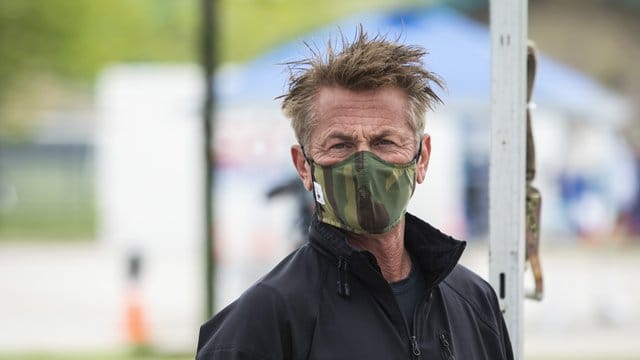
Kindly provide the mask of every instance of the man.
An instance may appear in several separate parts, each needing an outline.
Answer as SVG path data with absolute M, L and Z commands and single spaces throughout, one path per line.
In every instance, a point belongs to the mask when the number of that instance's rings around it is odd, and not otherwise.
M 422 68 L 423 49 L 394 42 L 378 36 L 370 40 L 361 27 L 352 44 L 344 41 L 339 52 L 330 46 L 324 55 L 315 53 L 311 58 L 290 64 L 293 69 L 288 92 L 283 98 L 283 111 L 290 118 L 299 144 L 291 147 L 293 163 L 306 189 L 315 193 L 316 212 L 309 230 L 308 243 L 291 254 L 234 302 L 201 327 L 197 359 L 513 359 L 511 346 L 495 294 L 488 283 L 457 263 L 466 244 L 443 233 L 405 211 L 416 184 L 424 181 L 431 150 L 430 136 L 424 133 L 424 113 L 440 100 L 432 89 L 432 85 L 441 86 L 440 79 Z

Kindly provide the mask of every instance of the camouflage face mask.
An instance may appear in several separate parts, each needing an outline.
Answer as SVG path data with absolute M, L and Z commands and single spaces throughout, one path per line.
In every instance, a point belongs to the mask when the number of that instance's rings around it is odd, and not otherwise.
M 316 204 L 316 213 L 320 221 L 357 234 L 380 234 L 385 233 L 398 224 L 404 215 L 409 201 L 415 188 L 416 176 L 416 165 L 420 150 L 413 160 L 405 164 L 393 164 L 385 161 L 369 151 L 360 151 L 340 162 L 329 166 L 321 166 L 310 160 L 313 180 L 313 188 Z

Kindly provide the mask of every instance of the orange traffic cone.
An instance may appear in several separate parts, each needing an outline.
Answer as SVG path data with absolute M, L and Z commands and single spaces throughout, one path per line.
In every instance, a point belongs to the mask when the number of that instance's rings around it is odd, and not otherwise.
M 148 331 L 142 296 L 140 289 L 140 278 L 142 267 L 142 257 L 138 251 L 133 251 L 129 254 L 128 261 L 128 287 L 125 296 L 125 323 L 126 327 L 125 331 L 127 343 L 136 351 L 145 351 L 149 344 L 149 340 Z
M 149 339 L 141 297 L 138 290 L 133 288 L 128 291 L 126 305 L 126 326 L 127 342 L 132 346 L 138 348 L 147 346 Z

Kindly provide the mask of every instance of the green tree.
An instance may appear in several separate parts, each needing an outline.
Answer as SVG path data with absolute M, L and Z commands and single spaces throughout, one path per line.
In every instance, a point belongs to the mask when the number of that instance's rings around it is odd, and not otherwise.
M 27 134 L 33 113 L 28 110 L 40 107 L 48 101 L 57 103 L 69 93 L 88 93 L 97 74 L 107 65 L 118 62 L 193 62 L 199 61 L 200 13 L 201 0 L 0 0 L 0 99 L 0 135 Z M 245 61 L 296 35 L 332 21 L 341 16 L 361 10 L 432 2 L 428 0 L 325 0 L 211 0 L 216 2 L 218 25 L 218 53 L 220 62 Z
M 14 111 L 18 107 L 24 109 L 39 107 L 41 101 L 52 94 L 38 94 L 39 90 L 56 88 L 77 86 L 86 91 L 100 70 L 107 64 L 118 62 L 163 61 L 194 61 L 196 43 L 192 40 L 196 33 L 196 1 L 168 0 L 0 0 L 0 83 L 0 131 L 11 134 L 25 130 L 24 111 Z

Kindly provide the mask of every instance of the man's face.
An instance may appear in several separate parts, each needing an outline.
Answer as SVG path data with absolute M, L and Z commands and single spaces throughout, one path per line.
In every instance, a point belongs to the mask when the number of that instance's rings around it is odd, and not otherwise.
M 409 105 L 407 95 L 401 90 L 394 88 L 385 88 L 373 91 L 353 91 L 336 86 L 332 87 L 322 87 L 315 100 L 317 123 L 311 134 L 309 143 L 304 150 L 307 156 L 320 165 L 331 165 L 341 161 L 358 151 L 369 151 L 388 162 L 398 164 L 408 163 L 414 158 L 418 149 L 418 140 L 409 123 Z M 298 145 L 292 147 L 293 160 L 306 188 L 311 189 L 310 169 L 303 156 Z M 422 182 L 427 167 L 430 149 L 429 135 L 425 135 L 419 140 L 423 142 L 422 153 L 418 162 L 418 183 Z

